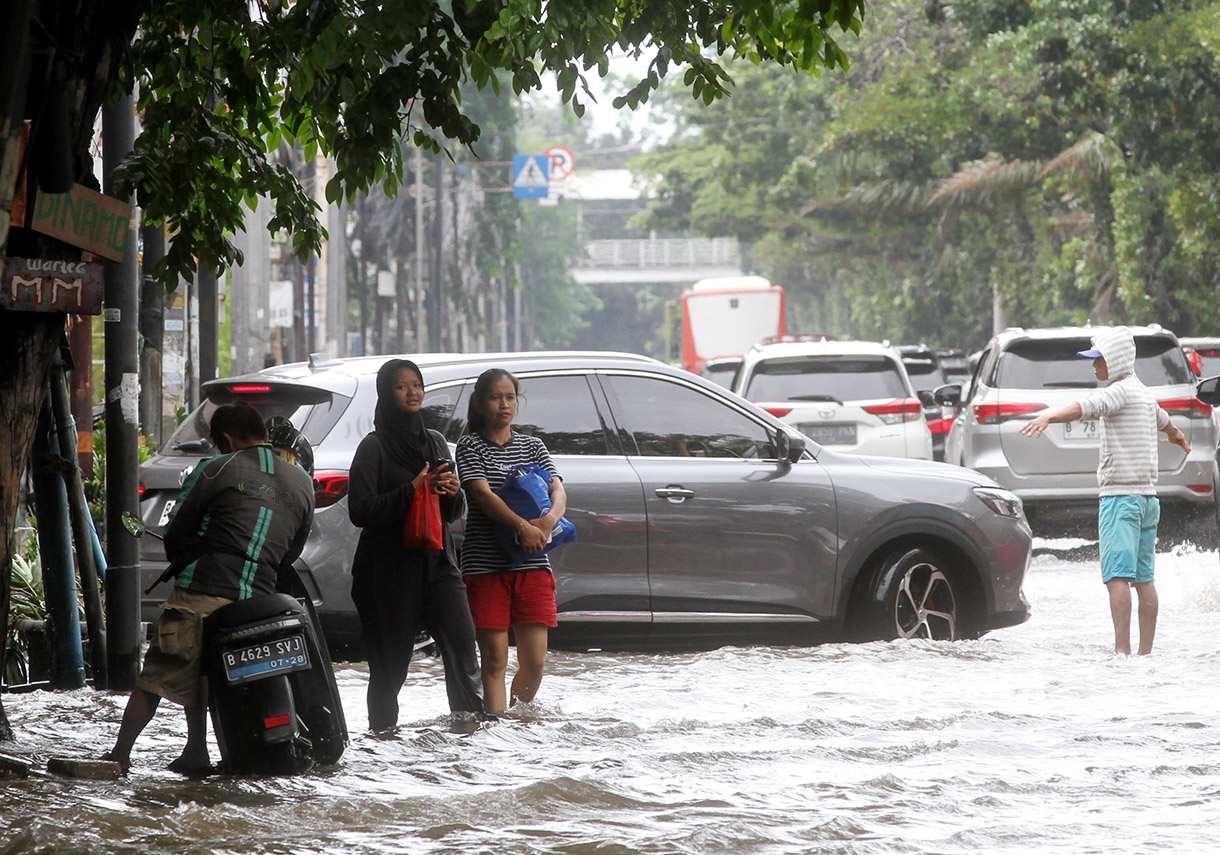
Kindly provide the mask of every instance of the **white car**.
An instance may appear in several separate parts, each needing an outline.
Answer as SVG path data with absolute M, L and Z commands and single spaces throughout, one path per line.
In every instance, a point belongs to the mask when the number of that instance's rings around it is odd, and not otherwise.
M 827 340 L 816 336 L 783 336 L 754 346 L 745 356 L 733 390 L 785 421 L 822 446 L 849 453 L 929 460 L 933 460 L 933 442 L 921 405 L 898 351 L 883 342 Z

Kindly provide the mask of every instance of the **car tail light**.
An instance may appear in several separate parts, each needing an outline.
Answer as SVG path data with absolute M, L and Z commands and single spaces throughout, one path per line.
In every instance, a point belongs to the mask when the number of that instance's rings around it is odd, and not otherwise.
M 349 473 L 345 471 L 325 471 L 315 473 L 314 477 L 315 499 L 315 508 L 330 507 L 347 495 L 349 484 Z
M 1039 403 L 1005 403 L 1001 404 L 978 404 L 973 406 L 975 417 L 979 424 L 998 424 L 1011 419 L 1027 416 L 1032 413 L 1046 409 L 1046 405 Z
M 1159 401 L 1160 406 L 1171 415 L 1177 415 L 1192 419 L 1198 419 L 1211 418 L 1213 408 L 1195 397 Z
M 1211 493 L 1213 488 L 1211 484 L 1192 484 L 1187 485 L 1190 490 L 1196 493 L 1203 495 Z
M 1190 349 L 1186 354 L 1187 362 L 1193 373 L 1197 376 L 1201 376 L 1204 368 L 1204 362 L 1202 354 Z
M 146 490 L 146 488 L 142 481 L 138 483 L 138 497 L 142 497 Z
M 773 415 L 779 418 L 782 418 L 786 416 L 791 412 L 791 408 L 769 407 L 763 407 L 764 410 Z
M 953 423 L 953 419 L 941 418 L 943 419 L 933 419 L 928 421 L 928 426 L 931 433 L 937 435 L 948 433 Z
M 884 404 L 862 407 L 864 411 L 876 416 L 885 424 L 896 424 L 909 421 L 914 421 L 922 417 L 922 405 L 918 398 L 901 398 Z
M 270 385 L 254 384 L 238 384 L 230 386 L 230 391 L 236 394 L 263 393 L 271 391 Z

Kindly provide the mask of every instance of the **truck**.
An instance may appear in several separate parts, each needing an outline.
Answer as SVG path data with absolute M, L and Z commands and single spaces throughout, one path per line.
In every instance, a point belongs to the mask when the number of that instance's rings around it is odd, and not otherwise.
M 787 330 L 783 288 L 760 276 L 745 275 L 701 279 L 681 295 L 682 363 L 685 370 L 702 374 L 710 361 L 720 366 L 730 365 L 746 353 L 753 344 L 766 337 L 785 334 Z

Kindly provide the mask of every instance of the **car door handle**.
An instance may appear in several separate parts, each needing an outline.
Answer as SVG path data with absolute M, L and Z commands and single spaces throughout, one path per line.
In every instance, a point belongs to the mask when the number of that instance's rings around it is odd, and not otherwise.
M 654 493 L 659 497 L 668 499 L 672 501 L 681 501 L 695 496 L 694 491 L 679 487 L 673 486 L 668 486 L 661 488 L 657 488 Z

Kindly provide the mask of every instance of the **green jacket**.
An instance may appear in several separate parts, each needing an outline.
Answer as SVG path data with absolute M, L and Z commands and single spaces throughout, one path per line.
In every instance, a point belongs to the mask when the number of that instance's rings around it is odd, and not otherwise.
M 313 481 L 303 470 L 277 456 L 268 444 L 261 444 L 226 455 L 215 457 L 197 466 L 183 486 L 175 512 L 165 532 L 166 554 L 177 573 L 177 587 L 236 600 L 275 591 L 278 568 L 288 566 L 300 555 L 312 523 L 314 504 Z

